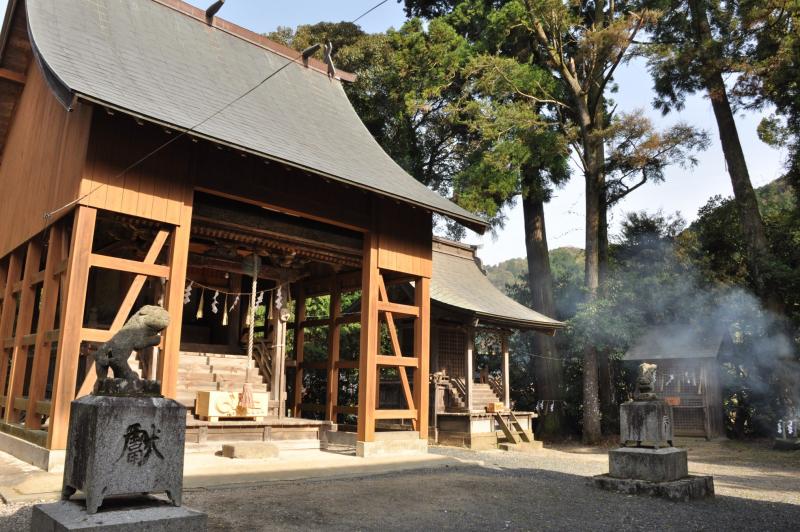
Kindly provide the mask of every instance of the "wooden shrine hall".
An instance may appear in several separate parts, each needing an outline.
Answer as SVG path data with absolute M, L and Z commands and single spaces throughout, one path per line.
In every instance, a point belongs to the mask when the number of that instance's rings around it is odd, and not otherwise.
M 354 77 L 343 72 L 329 78 L 328 65 L 298 53 L 177 0 L 96 0 L 90 1 L 10 0 L 0 39 L 0 188 L 3 204 L 0 219 L 0 385 L 1 395 L 0 448 L 44 467 L 53 467 L 65 447 L 70 401 L 92 390 L 94 371 L 90 354 L 144 304 L 162 304 L 172 317 L 159 348 L 135 357 L 141 374 L 161 380 L 164 395 L 177 398 L 199 381 L 206 389 L 221 390 L 227 380 L 240 390 L 243 382 L 266 386 L 271 415 L 284 416 L 284 389 L 301 412 L 307 380 L 327 377 L 326 393 L 335 397 L 344 388 L 356 394 L 346 406 L 327 400 L 325 417 L 347 416 L 355 428 L 359 455 L 381 452 L 381 422 L 403 425 L 417 441 L 428 441 L 430 293 L 432 270 L 432 215 L 437 212 L 481 233 L 485 222 L 433 192 L 408 175 L 380 148 L 353 110 L 341 85 Z M 253 287 L 263 298 L 257 311 L 259 360 L 244 360 L 244 373 L 237 373 L 244 347 L 237 325 L 243 325 Z M 319 362 L 304 345 L 307 327 L 327 326 L 331 356 Z M 392 408 L 381 405 L 383 375 L 401 382 L 403 404 Z M 339 359 L 337 338 L 342 328 L 355 335 L 356 355 Z M 310 315 L 315 297 L 329 296 L 327 316 Z M 286 360 L 290 343 L 298 352 L 296 360 Z
M 514 411 L 510 396 L 509 337 L 514 331 L 525 330 L 550 335 L 563 328 L 564 324 L 521 305 L 494 287 L 483 270 L 476 247 L 434 238 L 433 247 L 433 275 L 431 289 L 431 418 L 430 440 L 435 443 L 481 449 L 496 448 L 500 444 L 532 443 L 534 413 Z

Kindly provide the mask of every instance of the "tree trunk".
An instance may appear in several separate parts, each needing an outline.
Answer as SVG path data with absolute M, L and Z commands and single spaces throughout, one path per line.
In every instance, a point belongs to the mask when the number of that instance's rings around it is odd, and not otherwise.
M 714 43 L 708 19 L 708 10 L 704 0 L 689 0 L 696 40 L 701 51 L 699 56 L 702 69 L 703 82 L 709 95 L 717 124 L 722 147 L 733 189 L 746 251 L 749 272 L 756 291 L 767 309 L 782 315 L 784 311 L 783 302 L 765 280 L 770 251 L 763 222 L 759 210 L 756 195 L 751 183 L 747 166 L 721 71 L 718 65 L 721 57 L 715 57 L 717 48 Z
M 532 309 L 551 317 L 555 317 L 555 307 L 553 295 L 553 286 L 546 232 L 544 213 L 544 192 L 539 169 L 530 169 L 526 181 L 522 197 L 529 282 Z M 533 333 L 535 354 L 550 358 L 534 357 L 533 362 L 537 394 L 537 399 L 558 401 L 562 399 L 563 379 L 563 368 L 561 360 L 555 360 L 558 356 L 554 338 L 540 333 Z M 539 434 L 545 437 L 561 436 L 562 431 L 562 410 L 558 408 L 540 419 Z
M 590 138 L 584 140 L 584 156 L 586 163 L 586 221 L 585 284 L 589 302 L 597 298 L 599 284 L 599 264 L 601 212 L 600 203 L 603 188 L 602 169 L 602 142 Z M 583 425 L 582 436 L 584 443 L 591 444 L 599 442 L 601 438 L 601 417 L 599 405 L 598 368 L 598 352 L 591 344 L 584 350 L 583 369 Z

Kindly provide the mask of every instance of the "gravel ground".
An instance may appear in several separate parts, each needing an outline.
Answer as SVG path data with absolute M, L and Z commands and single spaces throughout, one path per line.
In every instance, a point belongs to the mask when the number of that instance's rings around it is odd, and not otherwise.
M 440 448 L 432 451 L 459 459 L 460 463 L 445 469 L 427 469 L 367 477 L 319 481 L 275 482 L 255 487 L 191 491 L 184 494 L 185 505 L 208 513 L 210 531 L 307 530 L 650 530 L 797 530 L 800 522 L 800 472 L 793 463 L 787 470 L 784 462 L 767 463 L 750 453 L 736 461 L 713 445 L 689 453 L 709 463 L 692 461 L 690 470 L 736 468 L 735 480 L 728 479 L 730 472 L 716 476 L 717 496 L 710 500 L 685 503 L 621 495 L 598 490 L 589 485 L 586 478 L 607 469 L 606 457 L 602 451 L 567 446 L 532 454 L 493 452 L 477 452 Z M 27 531 L 29 516 L 28 505 L 0 507 L 0 530 Z

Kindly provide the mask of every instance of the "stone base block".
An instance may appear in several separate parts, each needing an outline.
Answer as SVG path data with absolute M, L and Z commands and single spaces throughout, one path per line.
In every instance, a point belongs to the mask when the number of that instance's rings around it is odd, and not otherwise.
M 502 443 L 498 446 L 500 450 L 508 451 L 521 452 L 537 452 L 543 448 L 543 442 L 541 441 L 534 440 L 530 442 L 523 442 L 516 444 Z
M 800 439 L 792 438 L 775 438 L 773 448 L 776 450 L 786 450 L 790 451 L 795 450 L 800 450 Z
M 368 442 L 356 441 L 356 455 L 359 457 L 365 457 L 393 455 L 414 454 L 427 453 L 428 447 L 427 441 L 418 437 L 413 438 L 391 439 L 385 439 Z
M 599 475 L 590 479 L 594 486 L 606 490 L 632 495 L 644 495 L 660 497 L 675 501 L 684 501 L 714 497 L 714 491 L 713 476 L 689 476 L 685 478 L 668 482 L 652 482 L 634 479 L 624 479 L 614 478 L 608 475 Z
M 659 449 L 639 448 L 623 448 L 609 451 L 609 476 L 621 479 L 634 479 L 655 482 L 668 482 L 688 477 L 688 459 L 686 450 L 672 447 Z
M 62 495 L 66 500 L 79 489 L 86 495 L 86 507 L 89 513 L 95 513 L 106 497 L 117 495 L 166 492 L 176 507 L 181 505 L 186 417 L 185 407 L 173 400 L 160 397 L 99 396 L 88 395 L 71 402 L 68 441 Z
M 228 458 L 251 459 L 255 459 L 278 458 L 280 450 L 278 446 L 274 444 L 266 442 L 239 442 L 235 443 L 222 445 L 222 455 Z
M 170 532 L 205 532 L 207 528 L 207 515 L 184 507 L 174 507 L 164 502 L 153 499 L 125 499 L 119 500 L 109 499 L 100 512 L 92 514 L 87 513 L 83 504 L 76 501 L 62 501 L 55 503 L 35 505 L 32 510 L 31 532 L 63 532 L 70 531 L 93 532 Z
M 620 405 L 620 437 L 623 445 L 627 442 L 648 442 L 660 447 L 669 442 L 670 447 L 673 439 L 673 416 L 672 407 L 663 401 L 657 400 L 653 401 L 631 401 Z

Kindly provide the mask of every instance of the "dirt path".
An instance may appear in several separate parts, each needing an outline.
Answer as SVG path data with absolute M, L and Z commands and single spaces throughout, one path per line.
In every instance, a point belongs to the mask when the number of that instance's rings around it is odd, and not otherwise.
M 318 481 L 281 481 L 254 486 L 188 491 L 184 497 L 185 505 L 208 513 L 210 531 L 309 530 L 641 530 L 797 530 L 800 519 L 800 453 L 775 453 L 763 445 L 743 445 L 703 442 L 690 444 L 691 472 L 714 474 L 717 494 L 714 499 L 687 503 L 676 503 L 653 498 L 626 496 L 597 490 L 586 481 L 589 476 L 607 471 L 607 458 L 603 450 L 565 445 L 530 454 L 494 452 L 474 452 L 443 448 L 431 450 L 455 458 L 454 465 L 443 469 L 424 469 L 364 477 Z M 29 506 L 0 508 L 0 530 L 28 530 Z

